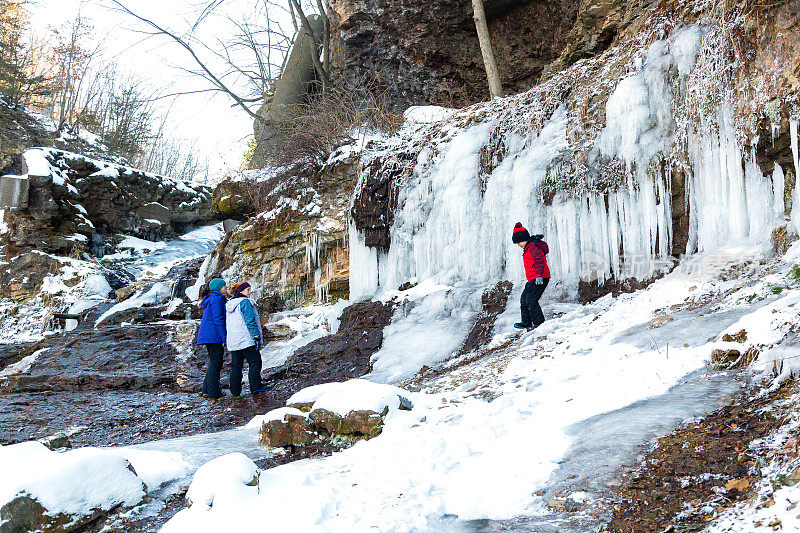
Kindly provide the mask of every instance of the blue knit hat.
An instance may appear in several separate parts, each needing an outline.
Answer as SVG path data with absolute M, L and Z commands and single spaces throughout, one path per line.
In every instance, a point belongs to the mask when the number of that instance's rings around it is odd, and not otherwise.
M 209 282 L 208 286 L 211 291 L 218 291 L 225 287 L 226 283 L 223 279 L 219 278 L 214 278 L 216 279 L 213 279 Z

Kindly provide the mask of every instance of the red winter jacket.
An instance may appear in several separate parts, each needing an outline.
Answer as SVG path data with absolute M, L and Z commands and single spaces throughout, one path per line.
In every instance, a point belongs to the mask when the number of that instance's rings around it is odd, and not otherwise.
M 547 262 L 546 256 L 549 252 L 549 247 L 545 241 L 529 241 L 523 252 L 523 259 L 527 280 L 531 281 L 539 277 L 548 278 L 552 277 Z

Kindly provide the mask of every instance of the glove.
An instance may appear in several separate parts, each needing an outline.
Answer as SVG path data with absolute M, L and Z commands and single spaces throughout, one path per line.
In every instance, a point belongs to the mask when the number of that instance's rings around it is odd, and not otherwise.
M 535 284 L 538 285 L 542 285 L 543 283 L 543 278 L 540 276 L 535 279 Z
M 262 346 L 262 342 L 260 338 L 255 338 L 255 346 L 257 351 L 261 351 L 260 350 Z

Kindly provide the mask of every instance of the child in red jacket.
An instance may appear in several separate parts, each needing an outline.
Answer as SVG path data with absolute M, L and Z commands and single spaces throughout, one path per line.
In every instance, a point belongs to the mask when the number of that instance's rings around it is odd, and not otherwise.
M 531 237 L 528 231 L 519 222 L 514 226 L 512 241 L 523 249 L 523 261 L 526 273 L 527 282 L 521 297 L 521 322 L 514 324 L 514 327 L 530 331 L 542 324 L 545 320 L 539 301 L 550 280 L 550 272 L 547 262 L 546 256 L 549 252 L 549 248 L 546 242 L 542 240 L 543 235 L 535 235 Z

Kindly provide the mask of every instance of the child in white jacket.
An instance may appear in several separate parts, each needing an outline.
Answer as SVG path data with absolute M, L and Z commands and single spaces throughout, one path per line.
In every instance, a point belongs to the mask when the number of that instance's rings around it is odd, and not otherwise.
M 230 391 L 233 396 L 239 396 L 242 391 L 242 373 L 244 361 L 248 363 L 248 375 L 251 394 L 256 394 L 264 391 L 260 376 L 262 365 L 260 350 L 262 345 L 263 333 L 259 317 L 255 306 L 249 298 L 251 291 L 251 285 L 245 281 L 233 285 L 231 289 L 233 295 L 226 305 L 226 343 L 232 359 L 230 379 Z

